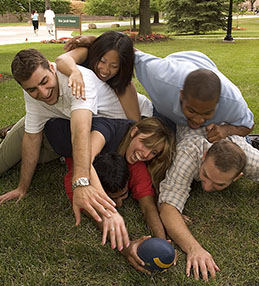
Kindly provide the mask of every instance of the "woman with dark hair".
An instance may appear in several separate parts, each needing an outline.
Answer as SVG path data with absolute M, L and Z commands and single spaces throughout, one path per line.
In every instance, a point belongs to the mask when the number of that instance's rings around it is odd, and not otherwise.
M 72 88 L 73 94 L 77 97 L 81 96 L 84 100 L 85 98 L 83 80 L 81 74 L 76 65 L 79 64 L 92 70 L 93 70 L 99 79 L 107 83 L 114 91 L 117 95 L 128 119 L 139 121 L 140 119 L 139 104 L 136 89 L 131 80 L 133 75 L 134 67 L 134 50 L 132 40 L 126 35 L 122 33 L 114 31 L 107 31 L 97 38 L 90 36 L 85 37 L 86 41 L 82 41 L 81 37 L 76 37 L 72 39 L 66 44 L 65 48 L 68 52 L 59 56 L 56 60 L 57 68 L 63 73 L 69 76 L 69 84 Z
M 31 19 L 34 30 L 34 34 L 38 35 L 39 23 L 39 15 L 36 10 L 32 10 Z

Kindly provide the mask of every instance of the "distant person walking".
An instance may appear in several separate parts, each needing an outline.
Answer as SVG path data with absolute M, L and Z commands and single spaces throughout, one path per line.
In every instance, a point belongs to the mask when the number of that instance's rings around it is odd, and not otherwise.
M 44 12 L 44 17 L 46 21 L 47 31 L 48 29 L 49 34 L 53 36 L 54 24 L 55 13 L 51 10 L 49 6 L 46 9 L 45 14 Z
M 39 15 L 36 10 L 32 10 L 31 19 L 34 30 L 34 34 L 38 35 L 39 23 Z

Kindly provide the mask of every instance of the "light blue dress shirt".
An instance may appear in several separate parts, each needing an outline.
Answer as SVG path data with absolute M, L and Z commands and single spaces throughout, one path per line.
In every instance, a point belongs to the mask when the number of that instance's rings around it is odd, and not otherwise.
M 187 122 L 186 118 L 182 111 L 180 99 L 180 89 L 183 89 L 185 79 L 189 73 L 197 69 L 202 68 L 213 71 L 219 78 L 221 82 L 221 92 L 215 113 L 212 119 L 205 122 L 205 126 L 211 123 L 218 124 L 223 123 L 238 126 L 252 127 L 254 123 L 253 118 L 253 114 L 250 110 L 239 89 L 217 69 L 215 63 L 202 53 L 195 51 L 187 51 L 174 53 L 169 55 L 165 58 L 156 57 L 152 55 L 137 51 L 135 54 L 135 64 L 136 74 L 138 79 L 145 89 L 150 97 L 152 102 L 159 113 L 168 118 L 177 124 L 186 126 Z

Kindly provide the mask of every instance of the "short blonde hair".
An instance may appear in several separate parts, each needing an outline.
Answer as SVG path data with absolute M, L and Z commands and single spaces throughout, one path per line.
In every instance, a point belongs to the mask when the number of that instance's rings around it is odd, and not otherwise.
M 141 140 L 146 147 L 154 149 L 159 149 L 162 145 L 162 151 L 151 160 L 146 162 L 147 168 L 151 176 L 153 184 L 156 190 L 159 190 L 159 186 L 160 182 L 164 179 L 166 171 L 169 167 L 172 161 L 175 150 L 175 137 L 172 131 L 167 128 L 162 122 L 161 120 L 155 117 L 150 117 L 142 120 L 138 122 L 133 126 L 130 129 L 126 135 L 123 139 L 120 145 L 118 150 L 121 155 L 125 156 L 127 148 L 130 144 L 131 140 L 139 134 L 151 134 L 151 135 Z M 131 136 L 131 130 L 137 126 L 137 131 L 132 138 Z

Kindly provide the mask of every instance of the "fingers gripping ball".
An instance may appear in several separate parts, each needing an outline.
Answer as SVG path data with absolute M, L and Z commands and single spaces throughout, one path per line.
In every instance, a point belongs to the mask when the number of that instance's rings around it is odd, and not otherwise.
M 175 256 L 175 251 L 171 244 L 167 241 L 163 239 L 159 238 L 151 238 L 142 242 L 139 246 L 137 250 L 138 255 L 145 263 L 145 268 L 151 271 L 157 270 L 159 271 L 163 271 L 167 269 L 171 266 L 173 265 L 173 263 Z

